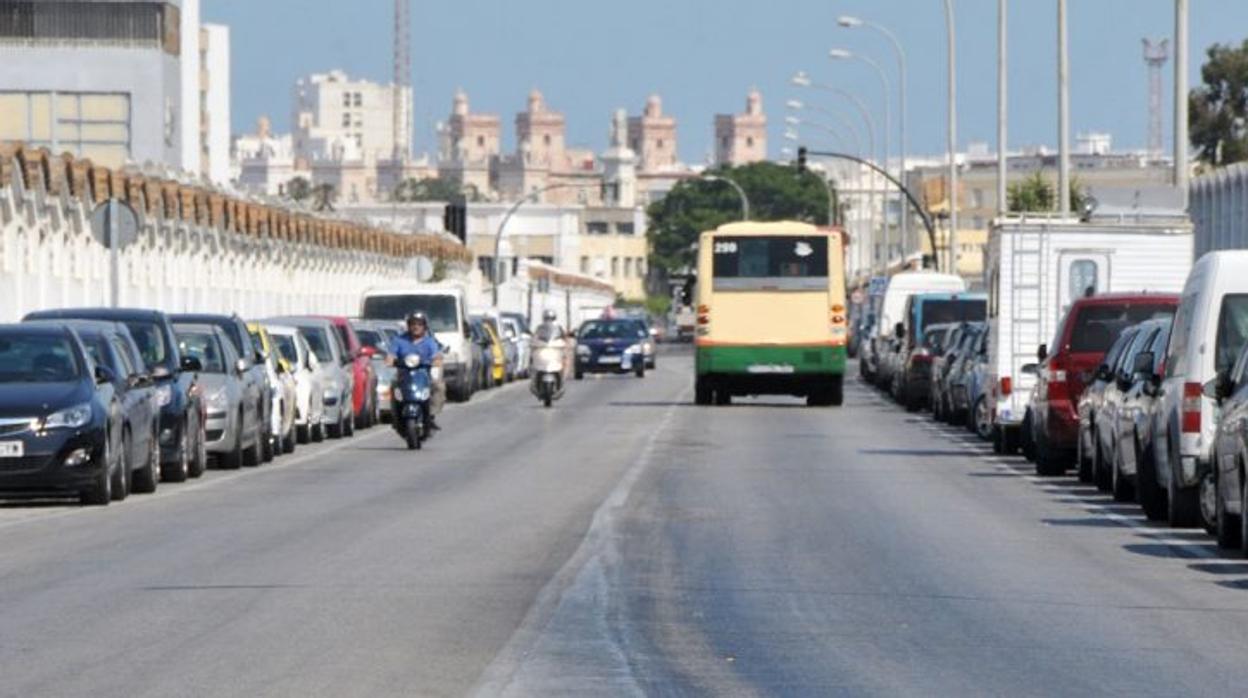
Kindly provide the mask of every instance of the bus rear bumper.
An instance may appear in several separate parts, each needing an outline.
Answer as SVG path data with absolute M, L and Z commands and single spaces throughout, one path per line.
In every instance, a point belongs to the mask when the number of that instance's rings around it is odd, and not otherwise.
M 795 346 L 716 346 L 697 346 L 696 357 L 697 376 L 713 378 L 716 383 L 731 384 L 736 392 L 752 394 L 785 394 L 804 395 L 824 384 L 827 378 L 844 375 L 847 361 L 846 346 L 819 345 Z

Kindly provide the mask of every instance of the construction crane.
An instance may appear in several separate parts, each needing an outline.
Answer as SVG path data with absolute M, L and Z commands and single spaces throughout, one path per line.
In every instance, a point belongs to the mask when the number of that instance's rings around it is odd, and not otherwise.
M 410 157 L 411 133 L 411 121 L 408 110 L 409 106 L 407 97 L 410 93 L 411 81 L 410 26 L 411 28 L 410 0 L 394 0 L 393 87 L 392 123 L 394 151 L 393 155 L 395 162 L 406 163 Z

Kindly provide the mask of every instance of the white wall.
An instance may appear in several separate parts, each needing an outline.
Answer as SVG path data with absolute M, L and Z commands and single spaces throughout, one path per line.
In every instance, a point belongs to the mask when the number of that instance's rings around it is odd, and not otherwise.
M 209 86 L 207 94 L 207 102 L 209 117 L 208 128 L 209 170 L 208 175 L 213 183 L 222 186 L 230 181 L 231 90 L 231 52 L 229 27 L 222 25 L 206 24 L 202 27 L 208 35 L 208 48 L 205 68 L 208 74 Z
M 178 70 L 180 77 L 180 98 L 175 107 L 179 133 L 174 136 L 178 139 L 181 167 L 187 171 L 197 173 L 201 170 L 200 145 L 199 72 L 200 67 L 199 42 L 200 21 L 199 0 L 180 0 L 180 26 L 181 50 Z

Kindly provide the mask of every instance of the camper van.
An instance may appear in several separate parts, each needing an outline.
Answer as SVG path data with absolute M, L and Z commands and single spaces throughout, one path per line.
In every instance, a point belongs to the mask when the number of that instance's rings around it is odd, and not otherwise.
M 1099 294 L 1137 292 L 1176 293 L 1181 290 L 1191 266 L 1193 235 L 1185 216 L 1177 216 L 1085 221 L 1038 217 L 1007 217 L 994 221 L 990 233 L 984 274 L 988 292 L 989 344 L 994 447 L 1000 452 L 1013 452 L 1020 446 L 1020 427 L 1025 417 L 1038 363 L 1049 353 L 1062 349 L 1051 341 L 1074 300 Z

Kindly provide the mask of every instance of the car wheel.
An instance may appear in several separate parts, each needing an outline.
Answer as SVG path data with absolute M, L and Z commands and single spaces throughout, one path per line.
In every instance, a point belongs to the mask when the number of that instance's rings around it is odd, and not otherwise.
M 295 432 L 295 438 L 298 444 L 308 444 L 311 439 L 311 427 L 308 425 L 297 425 L 294 430 Z
M 197 478 L 201 477 L 207 469 L 208 460 L 205 425 L 200 421 L 196 419 L 195 437 L 194 458 L 189 461 L 188 468 L 188 473 L 190 477 Z
M 243 460 L 243 464 L 247 466 L 257 466 L 262 462 L 263 458 L 264 444 L 267 440 L 267 436 L 264 429 L 261 425 L 257 425 L 257 433 L 252 445 L 245 450 Z
M 315 443 L 319 443 L 324 441 L 327 435 L 327 426 L 323 422 L 319 422 L 313 427 L 311 427 L 311 441 Z
M 1203 477 L 1197 488 L 1198 493 L 1200 521 L 1203 528 L 1211 535 L 1216 535 L 1217 531 L 1218 507 L 1215 477 L 1212 468 Z
M 285 454 L 290 454 L 295 451 L 297 439 L 296 438 L 295 429 L 293 426 L 288 433 L 281 441 L 282 452 Z
M 1093 482 L 1099 491 L 1107 492 L 1112 490 L 1112 474 L 1109 469 L 1108 463 L 1112 463 L 1112 456 L 1107 457 L 1100 443 L 1099 433 L 1094 435 L 1094 452 L 1092 468 Z
M 275 459 L 277 448 L 276 438 L 267 428 L 262 435 L 260 442 L 261 448 L 261 462 L 268 463 Z
M 1059 459 L 1055 458 L 1050 448 L 1047 436 L 1041 433 L 1034 441 L 1034 458 L 1036 474 L 1042 476 L 1061 476 L 1065 470 Z
M 713 396 L 713 392 L 710 385 L 709 380 L 698 376 L 695 380 L 695 405 L 707 406 L 711 404 Z M 581 378 L 578 374 L 577 379 Z
M 829 387 L 829 405 L 837 407 L 843 406 L 844 396 L 843 386 L 844 382 L 843 375 L 836 375 L 831 378 L 831 383 Z
M 1090 483 L 1092 479 L 1091 460 L 1088 454 L 1088 449 L 1086 445 L 1087 438 L 1084 430 L 1080 428 L 1076 446 L 1076 464 L 1078 480 L 1084 483 Z
M 161 467 L 161 479 L 170 482 L 184 482 L 190 475 L 190 460 L 191 454 L 190 450 L 189 417 L 179 427 L 180 437 L 175 462 Z
M 91 488 L 80 493 L 80 501 L 83 505 L 92 506 L 107 506 L 112 499 L 112 488 L 113 456 L 111 442 L 111 436 L 106 435 L 104 450 L 104 465 Z
M 159 477 L 159 461 L 160 453 L 158 441 L 158 431 L 154 431 L 149 437 L 149 444 L 145 467 L 134 472 L 131 490 L 136 493 L 149 494 L 156 491 Z
M 1146 516 L 1150 520 L 1161 520 L 1166 518 L 1166 493 L 1160 486 L 1158 482 L 1153 450 L 1151 444 L 1145 448 L 1136 448 L 1140 455 L 1137 465 L 1136 484 L 1136 497 Z
M 1248 556 L 1248 479 L 1245 478 L 1245 471 L 1242 462 L 1239 464 L 1240 482 L 1240 499 L 1241 505 L 1240 509 L 1241 513 L 1240 518 L 1240 549 L 1242 554 Z
M 722 387 L 714 391 L 714 404 L 718 406 L 726 406 L 731 405 L 732 399 L 731 393 Z
M 1241 544 L 1241 516 L 1232 515 L 1227 512 L 1225 500 L 1222 494 L 1222 483 L 1219 478 L 1216 482 L 1216 537 L 1219 547 L 1226 549 L 1238 549 Z
M 116 501 L 121 501 L 127 498 L 129 492 L 130 476 L 132 459 L 130 450 L 132 442 L 129 431 L 123 432 L 121 448 L 117 466 L 113 471 L 111 486 L 111 500 Z
M 986 441 L 991 439 L 992 433 L 991 411 L 988 405 L 985 397 L 980 397 L 977 401 L 975 407 L 974 432 L 982 439 Z
M 342 429 L 343 436 L 352 437 L 355 431 L 355 416 L 353 412 L 349 412 L 343 422 Z
M 1118 502 L 1130 502 L 1135 500 L 1135 492 L 1131 482 L 1127 479 L 1125 474 L 1122 470 L 1122 465 L 1124 456 L 1121 447 L 1115 450 L 1115 455 L 1112 466 L 1112 474 L 1111 491 L 1113 499 Z
M 579 381 L 584 379 L 584 375 L 583 371 L 578 368 L 574 372 L 574 379 Z
M 1167 521 L 1173 527 L 1194 527 L 1200 523 L 1200 513 L 1199 490 L 1195 488 L 1183 488 L 1179 483 L 1179 464 L 1174 456 L 1175 448 L 1170 448 L 1170 476 L 1167 482 Z
M 636 369 L 635 367 L 634 373 L 637 378 L 645 378 L 645 365 L 644 360 L 637 365 Z

